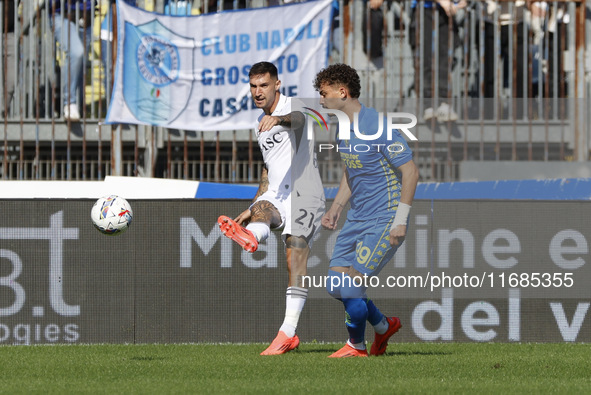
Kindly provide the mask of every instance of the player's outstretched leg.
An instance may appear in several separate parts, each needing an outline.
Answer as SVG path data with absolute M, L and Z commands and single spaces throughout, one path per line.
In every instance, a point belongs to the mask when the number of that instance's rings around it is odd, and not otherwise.
M 222 233 L 227 237 L 239 244 L 242 248 L 248 252 L 255 252 L 258 247 L 258 240 L 252 232 L 245 228 L 240 225 L 232 219 L 226 216 L 220 216 L 218 219 L 218 224 Z
M 278 355 L 286 353 L 298 347 L 300 342 L 299 338 L 296 334 L 292 337 L 288 337 L 283 331 L 279 331 L 276 337 L 266 350 L 265 350 L 259 355 Z
M 399 317 L 387 317 L 388 325 L 388 329 L 384 333 L 380 334 L 377 331 L 375 334 L 375 338 L 370 350 L 370 354 L 373 356 L 378 356 L 384 354 L 386 350 L 389 338 L 397 332 L 402 326 Z

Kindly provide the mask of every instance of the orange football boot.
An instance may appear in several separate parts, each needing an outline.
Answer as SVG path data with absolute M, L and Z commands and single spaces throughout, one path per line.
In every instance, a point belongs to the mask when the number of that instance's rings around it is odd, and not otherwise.
M 368 354 L 366 349 L 362 350 L 355 349 L 355 348 L 351 346 L 347 343 L 346 345 L 339 350 L 332 354 L 327 357 L 332 358 L 336 358 L 357 357 L 368 357 Z
M 256 251 L 258 247 L 258 242 L 256 238 L 253 233 L 237 223 L 232 219 L 226 216 L 220 216 L 217 221 L 221 231 L 225 236 L 231 239 L 237 243 L 245 250 L 252 253 Z
M 397 332 L 402 326 L 399 317 L 389 317 L 387 318 L 389 325 L 387 331 L 383 334 L 375 333 L 375 338 L 370 350 L 370 355 L 375 356 L 383 355 L 386 350 L 389 338 Z
M 298 347 L 300 342 L 299 338 L 296 334 L 292 337 L 288 337 L 283 331 L 279 331 L 276 337 L 268 347 L 267 349 L 263 351 L 260 355 L 278 355 L 286 353 Z

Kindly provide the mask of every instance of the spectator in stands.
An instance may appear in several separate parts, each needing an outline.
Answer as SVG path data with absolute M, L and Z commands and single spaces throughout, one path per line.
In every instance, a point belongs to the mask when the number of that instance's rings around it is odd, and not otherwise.
M 106 81 L 107 75 L 114 75 L 116 52 L 115 54 L 116 47 L 113 46 L 113 25 L 116 18 L 116 0 L 98 0 L 98 11 L 100 18 L 100 31 L 99 35 L 101 40 L 100 49 L 101 59 L 106 70 L 103 81 L 107 94 L 110 95 L 113 81 Z M 124 2 L 133 6 L 137 6 L 136 0 L 123 0 Z M 149 9 L 148 11 L 153 11 L 153 9 Z
M 383 50 L 382 45 L 383 41 L 384 15 L 382 8 L 384 1 L 382 0 L 367 0 L 365 3 L 362 27 L 363 37 L 363 46 L 364 52 L 368 55 L 370 59 L 374 60 L 383 56 Z M 367 28 L 368 18 L 370 25 L 370 29 Z M 367 4 L 369 7 L 369 11 L 367 6 Z
M 459 117 L 448 103 L 449 94 L 448 77 L 452 71 L 449 66 L 449 24 L 453 23 L 452 30 L 454 38 L 452 51 L 459 44 L 458 35 L 458 27 L 454 17 L 457 13 L 467 5 L 465 0 L 456 1 L 448 0 L 424 1 L 424 19 L 419 22 L 417 0 L 413 0 L 411 5 L 412 11 L 409 29 L 409 41 L 414 54 L 415 70 L 418 72 L 421 60 L 423 65 L 422 86 L 421 86 L 426 108 L 423 115 L 425 121 L 435 117 L 441 122 L 454 121 Z M 434 19 L 438 25 L 438 35 L 435 39 L 437 40 L 438 57 L 433 63 L 433 25 Z M 438 69 L 437 77 L 438 91 L 434 92 L 432 78 L 435 69 L 434 62 Z M 417 28 L 423 28 L 423 42 L 417 42 Z M 432 100 L 438 97 L 439 106 L 435 112 Z M 421 54 L 416 53 L 417 48 L 422 48 Z M 420 78 L 416 72 L 416 81 Z M 416 92 L 419 97 L 421 92 Z M 414 86 L 420 86 L 416 82 Z M 454 63 L 452 58 L 452 69 Z
M 333 15 L 331 25 L 331 40 L 330 38 L 331 49 L 329 50 L 336 52 L 335 56 L 343 53 L 343 44 L 342 40 L 343 30 L 344 23 L 342 23 L 340 5 L 338 0 L 333 0 L 332 4 L 333 10 Z M 344 8 L 348 8 L 348 0 L 343 0 Z M 348 13 L 343 12 L 344 15 Z
M 510 7 L 508 3 L 489 0 L 486 5 L 484 37 L 484 81 L 482 94 L 486 98 L 493 98 L 497 95 L 495 82 L 498 74 L 495 65 L 494 31 L 498 22 L 501 26 L 500 43 L 500 59 L 503 69 L 503 81 L 498 83 L 509 96 L 521 99 L 525 97 L 535 97 L 545 94 L 544 90 L 545 74 L 540 81 L 540 69 L 543 65 L 543 59 L 547 59 L 546 67 L 542 68 L 543 73 L 550 73 L 550 82 L 548 91 L 549 97 L 553 96 L 554 54 L 553 47 L 554 33 L 558 31 L 557 37 L 560 32 L 556 27 L 561 21 L 564 14 L 560 8 L 553 6 L 549 26 L 545 26 L 546 14 L 548 10 L 548 2 L 531 2 L 517 1 Z M 514 117 L 522 118 L 526 113 L 523 100 L 517 100 Z M 484 115 L 487 119 L 492 117 L 492 106 L 485 106 Z M 553 43 L 545 48 L 544 38 L 545 34 L 549 34 L 548 44 Z M 499 13 L 498 20 L 495 20 L 495 11 Z M 560 11 L 560 15 L 554 14 L 556 10 Z M 561 59 L 560 49 L 557 56 Z M 524 28 L 528 29 L 524 35 Z M 528 71 L 531 64 L 531 73 Z M 478 30 L 476 39 L 478 43 Z
M 567 41 L 566 39 L 567 31 L 566 27 L 569 22 L 568 15 L 566 11 L 567 3 L 554 3 L 551 7 L 546 31 L 548 35 L 547 58 L 547 71 L 549 75 L 548 94 L 547 96 L 551 98 L 556 96 L 561 98 L 566 97 L 567 90 L 566 81 L 563 64 L 563 57 L 565 53 L 564 45 Z M 554 91 L 554 80 L 556 80 L 557 86 L 557 92 Z M 554 52 L 555 44 L 557 50 Z M 587 18 L 590 18 L 588 13 Z
M 1 22 L 3 27 L 2 32 L 2 49 L 1 56 L 4 72 L 2 80 L 2 101 L 3 105 L 1 111 L 5 118 L 8 114 L 8 110 L 14 94 L 16 70 L 13 64 L 15 57 L 15 36 L 14 32 L 15 26 L 15 0 L 3 0 L 2 14 L 3 18 Z
M 361 29 L 362 33 L 362 39 L 363 51 L 368 55 L 369 59 L 374 60 L 383 57 L 383 48 L 384 12 L 381 8 L 385 0 L 364 0 L 364 4 Z M 349 11 L 340 10 L 340 6 L 339 1 L 333 0 L 333 17 L 331 29 L 331 41 L 334 50 L 342 55 L 343 50 L 341 38 L 343 26 L 349 25 L 343 19 L 341 13 L 346 16 L 349 15 Z M 343 0 L 344 9 L 350 7 L 349 0 Z M 367 24 L 369 19 L 369 30 Z
M 503 63 L 503 88 L 508 88 L 510 72 L 515 66 L 508 60 L 513 58 L 516 68 L 516 76 L 517 81 L 523 81 L 524 75 L 523 61 L 524 41 L 523 35 L 524 25 L 524 2 L 515 2 L 511 15 L 509 12 L 509 4 L 488 0 L 485 5 L 484 34 L 484 74 L 483 97 L 492 99 L 495 95 L 495 79 L 496 73 L 494 60 L 496 56 L 495 51 L 494 32 L 496 28 L 496 23 L 501 24 L 501 33 L 500 52 Z M 513 40 L 513 30 L 515 24 L 517 34 L 515 51 L 510 58 L 509 49 L 509 40 Z M 517 84 L 515 97 L 523 97 L 523 84 Z M 494 21 L 494 13 L 498 11 L 500 15 L 498 21 Z M 479 31 L 477 31 L 476 38 L 477 44 L 479 39 Z
M 60 75 L 61 81 L 61 97 L 63 104 L 63 113 L 64 119 L 76 122 L 80 120 L 80 107 L 83 103 L 84 85 L 82 79 L 83 73 L 84 57 L 90 49 L 91 37 L 91 23 L 93 15 L 94 5 L 94 0 L 70 0 L 64 1 L 64 8 L 61 8 L 62 0 L 52 0 L 54 16 L 52 20 L 55 31 L 55 38 L 59 46 L 59 50 L 62 55 L 61 71 Z

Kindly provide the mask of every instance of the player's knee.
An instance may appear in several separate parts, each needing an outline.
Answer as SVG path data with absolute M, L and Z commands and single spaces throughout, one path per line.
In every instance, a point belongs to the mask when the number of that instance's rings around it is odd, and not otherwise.
M 274 229 L 282 224 L 281 214 L 278 209 L 270 202 L 265 200 L 261 200 L 254 203 L 251 207 L 251 222 L 261 222 L 265 223 Z
M 306 238 L 299 236 L 295 236 L 291 235 L 285 239 L 286 248 L 305 250 L 309 249 L 308 248 L 308 243 L 306 239 Z
M 346 275 L 342 284 L 341 289 L 341 294 L 342 298 L 353 299 L 362 299 L 366 298 L 366 289 L 367 289 L 359 279 L 359 277 L 351 277 Z
M 329 295 L 336 299 L 340 299 L 341 298 L 340 287 L 336 286 L 333 286 L 329 284 L 327 284 L 326 288 Z
M 337 272 L 329 269 L 327 277 L 326 286 L 327 291 L 333 298 L 337 299 L 341 299 L 341 289 L 342 279 L 345 274 Z

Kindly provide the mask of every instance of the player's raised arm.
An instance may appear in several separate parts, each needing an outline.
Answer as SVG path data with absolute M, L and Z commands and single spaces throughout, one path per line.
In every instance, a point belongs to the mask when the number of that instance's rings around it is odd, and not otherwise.
M 259 132 L 264 132 L 269 130 L 275 126 L 281 126 L 297 130 L 302 130 L 305 125 L 305 118 L 304 114 L 298 111 L 295 111 L 288 114 L 277 116 L 270 115 L 266 115 L 262 117 L 258 127 Z
M 305 117 L 303 113 L 298 111 L 294 111 L 284 116 L 280 116 L 280 123 L 281 125 L 289 127 L 293 129 L 302 129 L 305 125 Z

